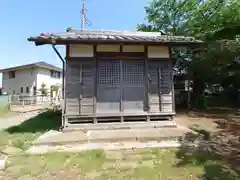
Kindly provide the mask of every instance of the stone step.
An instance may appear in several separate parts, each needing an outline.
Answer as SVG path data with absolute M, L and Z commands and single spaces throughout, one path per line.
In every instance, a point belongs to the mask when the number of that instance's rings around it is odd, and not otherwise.
M 178 125 L 174 122 L 176 121 L 172 121 L 168 120 L 169 121 L 146 122 L 133 122 L 115 123 L 107 123 L 89 124 L 69 124 L 67 128 L 66 126 L 63 130 L 63 132 L 78 131 L 98 130 L 112 130 L 131 129 L 137 129 L 156 128 L 166 128 L 175 127 Z
M 123 141 L 136 141 L 140 142 L 155 141 L 163 141 L 172 140 L 177 141 L 187 133 L 190 131 L 184 128 L 147 128 L 145 129 L 133 129 L 111 130 L 92 130 L 84 132 L 82 131 L 58 132 L 53 135 L 41 137 L 32 143 L 35 145 L 69 145 L 74 144 L 95 143 L 111 143 Z
M 85 143 L 81 144 L 63 145 L 34 145 L 26 151 L 26 153 L 33 154 L 41 154 L 53 152 L 79 152 L 93 150 L 100 150 L 98 149 L 104 150 L 109 152 L 114 151 L 136 149 L 157 148 L 176 148 L 181 146 L 181 144 L 179 141 L 169 140 L 167 141 L 160 141 L 162 142 L 154 141 L 143 142 L 135 141 L 124 141 L 112 143 Z

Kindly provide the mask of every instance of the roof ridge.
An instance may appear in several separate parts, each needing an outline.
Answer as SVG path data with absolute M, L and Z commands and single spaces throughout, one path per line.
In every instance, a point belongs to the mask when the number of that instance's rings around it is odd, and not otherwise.
M 67 31 L 69 33 L 74 33 L 85 34 L 89 34 L 94 33 L 92 34 L 99 35 L 97 34 L 101 35 L 103 34 L 112 35 L 116 35 L 133 36 L 145 36 L 143 37 L 147 36 L 150 37 L 148 36 L 152 36 L 154 37 L 163 35 L 164 34 L 160 31 L 161 32 L 150 32 L 134 31 L 130 31 L 122 30 L 124 31 L 118 30 L 83 30 L 85 31 L 76 29 L 68 28 Z
M 129 31 L 108 30 L 80 30 L 69 28 L 68 27 L 67 32 L 63 33 L 51 33 L 41 34 L 38 36 L 28 38 L 29 41 L 34 41 L 36 45 L 51 44 L 64 44 L 73 42 L 74 43 L 105 43 L 105 42 L 114 44 L 115 43 L 119 43 L 140 44 L 138 43 L 145 44 L 176 44 L 181 45 L 202 43 L 202 41 L 197 40 L 193 37 L 177 36 L 167 35 L 161 32 L 143 32 L 137 31 L 133 32 Z
M 44 61 L 40 61 L 36 62 L 27 64 L 14 66 L 6 68 L 0 70 L 0 72 L 11 70 L 18 69 L 27 68 L 35 66 L 44 67 L 51 69 L 55 69 L 56 70 L 61 71 L 61 68 L 60 68 L 56 66 L 51 64 Z

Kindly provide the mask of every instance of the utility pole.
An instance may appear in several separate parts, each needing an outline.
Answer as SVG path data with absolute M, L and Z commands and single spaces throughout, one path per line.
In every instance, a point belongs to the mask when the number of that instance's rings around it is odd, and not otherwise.
M 81 26 L 82 32 L 84 30 L 85 20 L 85 0 L 82 0 L 82 8 L 81 13 L 82 17 L 81 22 Z

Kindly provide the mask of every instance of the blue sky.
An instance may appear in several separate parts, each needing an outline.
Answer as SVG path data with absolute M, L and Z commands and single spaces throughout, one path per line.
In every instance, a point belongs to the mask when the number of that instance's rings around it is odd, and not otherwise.
M 61 67 L 61 62 L 57 57 L 55 53 L 50 46 L 40 46 L 36 47 L 33 43 L 28 42 L 27 38 L 32 35 L 38 35 L 42 32 L 60 32 L 65 31 L 67 27 L 80 28 L 81 26 L 81 17 L 80 13 L 81 7 L 81 0 L 12 0 L 1 0 L 0 5 L 1 9 L 0 14 L 0 21 L 1 25 L 0 32 L 1 37 L 0 44 L 0 69 L 12 66 L 20 65 L 40 61 L 44 61 Z M 138 23 L 144 22 L 145 13 L 143 8 L 148 4 L 149 0 L 86 0 L 87 14 L 87 18 L 91 21 L 92 25 L 91 27 L 86 27 L 86 29 L 126 30 L 135 30 Z M 59 47 L 61 54 L 65 57 L 63 47 Z M 2 79 L 0 75 L 0 86 Z

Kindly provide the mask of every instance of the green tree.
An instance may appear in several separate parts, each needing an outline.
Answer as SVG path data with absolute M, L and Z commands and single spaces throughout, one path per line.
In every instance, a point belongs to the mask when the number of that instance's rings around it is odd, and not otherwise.
M 46 84 L 42 83 L 40 88 L 39 91 L 41 96 L 47 96 L 48 92 L 48 87 L 47 89 Z
M 194 97 L 196 97 L 195 102 L 203 93 L 204 89 L 208 88 L 215 84 L 219 84 L 227 90 L 229 86 L 232 89 L 240 88 L 238 80 L 239 76 L 239 64 L 235 61 L 236 57 L 239 57 L 239 43 L 236 39 L 240 33 L 240 1 L 236 0 L 157 0 L 153 0 L 145 9 L 148 22 L 147 24 L 140 24 L 136 26 L 139 31 L 164 31 L 169 35 L 175 35 L 194 36 L 199 39 L 203 40 L 207 43 L 199 49 L 198 56 L 192 56 L 189 49 L 185 48 L 173 48 L 173 55 L 175 60 L 174 65 L 174 69 L 180 74 L 183 72 L 188 74 L 194 81 Z
M 185 35 L 185 31 L 181 28 L 192 16 L 197 8 L 199 4 L 202 0 L 153 0 L 149 5 L 145 7 L 145 11 L 147 15 L 146 19 L 148 20 L 148 24 L 141 24 L 137 25 L 137 29 L 140 31 L 164 31 L 170 35 Z

